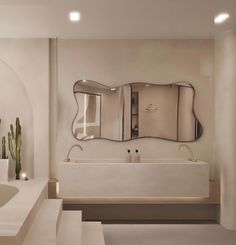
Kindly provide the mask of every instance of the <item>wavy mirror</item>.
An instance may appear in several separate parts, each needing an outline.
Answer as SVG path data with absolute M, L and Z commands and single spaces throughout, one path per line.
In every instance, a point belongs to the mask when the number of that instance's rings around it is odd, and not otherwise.
M 72 124 L 72 132 L 75 138 L 79 140 L 102 139 L 106 139 L 116 141 L 126 141 L 139 138 L 158 138 L 180 142 L 190 142 L 196 140 L 202 135 L 203 129 L 201 124 L 194 113 L 194 104 L 195 90 L 191 84 L 181 82 L 165 85 L 145 83 L 131 83 L 118 87 L 109 87 L 93 81 L 87 80 L 79 80 L 74 85 L 73 91 L 77 105 L 77 111 Z

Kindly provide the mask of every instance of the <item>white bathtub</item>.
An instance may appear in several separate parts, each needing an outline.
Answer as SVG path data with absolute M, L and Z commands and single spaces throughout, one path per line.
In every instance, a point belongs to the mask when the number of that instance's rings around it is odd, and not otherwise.
M 47 179 L 33 179 L 35 180 L 23 181 L 19 180 L 15 181 L 9 181 L 6 185 L 4 181 L 0 183 L 0 245 L 21 245 L 23 242 L 25 236 L 30 228 L 32 222 L 42 201 L 46 198 L 47 192 Z
M 209 197 L 209 167 L 208 163 L 197 161 L 199 162 L 194 162 L 183 160 L 145 160 L 140 163 L 126 163 L 121 160 L 78 160 L 80 161 L 68 162 L 61 162 L 59 165 L 59 194 L 61 198 L 86 197 Z
M 10 199 L 16 195 L 19 190 L 17 190 L 19 189 L 13 186 L 2 184 L 0 184 L 0 208 L 6 204 Z

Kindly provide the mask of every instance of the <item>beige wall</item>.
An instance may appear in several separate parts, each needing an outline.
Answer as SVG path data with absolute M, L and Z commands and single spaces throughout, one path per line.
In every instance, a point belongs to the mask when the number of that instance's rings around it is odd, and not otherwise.
M 5 99 L 4 103 L 6 104 L 3 121 L 4 119 L 7 123 L 18 115 L 22 118 L 21 123 L 24 131 L 22 136 L 24 136 L 22 150 L 24 170 L 31 176 L 35 175 L 37 177 L 48 177 L 49 167 L 49 95 L 49 43 L 47 39 L 0 39 L 0 61 L 6 65 L 12 71 L 8 77 L 10 79 L 8 84 L 1 86 L 1 90 L 9 88 L 10 84 L 15 85 L 11 88 L 13 89 L 11 96 Z M 7 109 L 15 105 L 16 105 L 13 110 L 8 113 Z M 6 70 L 4 70 L 5 72 L 0 75 L 6 78 Z M 7 125 L 5 128 L 5 133 L 7 130 Z M 1 83 L 8 82 L 6 81 L 1 81 Z
M 57 162 L 65 158 L 66 153 L 70 145 L 77 142 L 71 134 L 71 123 L 76 113 L 76 105 L 73 95 L 73 84 L 79 79 L 85 78 L 101 82 L 110 86 L 117 86 L 129 82 L 139 82 L 166 83 L 178 81 L 190 82 L 196 89 L 196 96 L 195 111 L 204 128 L 204 134 L 200 140 L 191 144 L 197 157 L 211 163 L 211 176 L 213 176 L 212 155 L 212 120 L 213 116 L 212 107 L 212 72 L 214 48 L 213 40 L 59 40 L 58 49 L 59 81 L 56 85 L 56 68 L 54 67 L 54 76 L 52 80 L 55 84 L 50 84 L 53 89 L 54 98 L 51 104 L 51 112 L 57 120 L 50 128 L 57 129 L 51 145 L 52 150 L 56 140 L 56 159 L 51 161 L 50 167 L 51 177 L 55 177 L 57 173 Z M 49 145 L 48 141 L 49 133 L 49 43 L 48 39 L 24 40 L 2 40 L 0 42 L 0 59 L 11 67 L 21 82 L 32 108 L 33 121 L 32 134 L 26 128 L 28 143 L 34 134 L 33 151 L 29 150 L 28 158 L 32 157 L 34 164 L 29 160 L 24 163 L 30 173 L 34 172 L 36 176 L 48 176 L 48 169 Z M 125 158 L 127 148 L 139 149 L 142 157 L 149 158 L 166 158 L 187 157 L 185 152 L 178 152 L 178 143 L 154 139 L 142 139 L 123 143 L 119 143 L 103 140 L 98 140 L 80 143 L 84 146 L 84 152 L 74 152 L 72 157 L 81 158 Z M 56 106 L 58 106 L 58 113 L 54 113 Z M 59 104 L 56 105 L 56 97 Z
M 22 86 L 22 82 L 18 76 L 15 72 L 9 65 L 4 62 L 0 60 L 0 116 L 1 120 L 0 127 L 0 146 L 1 148 L 2 136 L 5 136 L 6 140 L 7 140 L 10 129 L 10 124 L 13 124 L 15 130 L 15 125 L 16 117 L 19 117 L 22 125 L 22 142 L 24 149 L 22 152 L 22 169 L 27 171 L 27 173 L 32 177 L 34 171 L 32 161 L 33 163 L 34 149 L 34 144 L 33 121 L 33 114 L 32 105 L 30 101 L 27 93 L 24 86 Z M 15 176 L 15 166 L 14 162 L 11 157 L 7 146 L 7 155 L 10 160 L 10 177 Z M 1 152 L 0 155 L 1 158 Z
M 58 91 L 58 114 L 56 154 L 56 161 L 52 168 L 55 173 L 57 172 L 57 162 L 64 159 L 68 148 L 73 144 L 78 142 L 73 137 L 71 131 L 71 124 L 76 112 L 76 105 L 73 94 L 73 84 L 79 79 L 88 79 L 104 83 L 105 85 L 114 86 L 122 85 L 128 82 L 137 82 L 168 83 L 178 81 L 183 81 L 191 83 L 196 88 L 196 96 L 195 111 L 204 128 L 204 135 L 197 141 L 190 144 L 194 151 L 197 158 L 209 162 L 211 169 L 211 177 L 213 177 L 212 146 L 213 134 L 213 118 L 212 71 L 214 55 L 214 40 L 59 40 L 58 47 L 58 68 L 59 72 Z M 171 158 L 188 157 L 186 152 L 178 152 L 178 143 L 155 139 L 142 139 L 124 143 L 120 143 L 103 140 L 97 140 L 84 142 L 80 142 L 84 148 L 84 152 L 72 152 L 72 158 L 125 158 L 127 148 L 135 149 L 139 149 L 142 157 L 149 158 Z
M 236 136 L 235 132 L 236 120 L 236 31 L 228 31 L 216 37 L 215 54 L 216 52 L 215 67 L 215 141 L 215 157 L 216 163 L 220 170 L 219 174 L 221 182 L 221 223 L 227 228 L 236 230 L 236 165 L 235 161 L 236 157 L 236 153 L 235 149 L 236 143 Z

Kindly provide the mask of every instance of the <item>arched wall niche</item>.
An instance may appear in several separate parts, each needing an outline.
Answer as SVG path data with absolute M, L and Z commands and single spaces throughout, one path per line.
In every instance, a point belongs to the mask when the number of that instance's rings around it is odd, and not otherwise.
M 20 118 L 22 129 L 22 169 L 26 172 L 29 177 L 33 177 L 34 169 L 34 133 L 33 114 L 33 110 L 32 105 L 25 87 L 23 82 L 11 66 L 4 61 L 5 60 L 0 59 L 0 116 L 1 120 L 0 129 L 0 137 L 2 138 L 3 135 L 7 136 L 11 122 L 14 126 L 16 117 Z M 8 150 L 8 156 L 10 160 L 10 175 L 14 177 L 14 163 L 11 158 Z

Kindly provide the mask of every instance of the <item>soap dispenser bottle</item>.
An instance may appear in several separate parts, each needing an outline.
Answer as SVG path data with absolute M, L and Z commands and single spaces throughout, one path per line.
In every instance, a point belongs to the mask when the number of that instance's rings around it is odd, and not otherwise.
M 129 163 L 133 162 L 132 161 L 132 158 L 130 149 L 128 149 L 127 152 L 126 162 Z
M 136 163 L 140 163 L 140 156 L 138 150 L 138 149 L 135 150 L 134 161 Z

